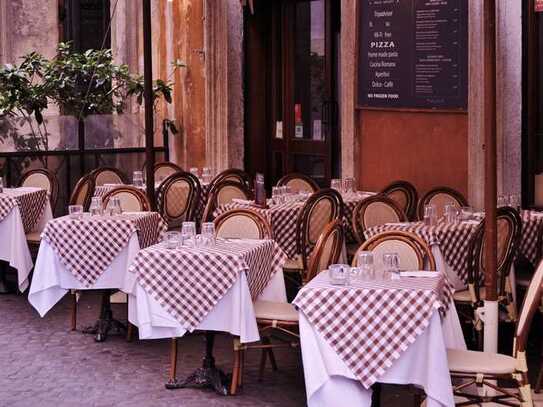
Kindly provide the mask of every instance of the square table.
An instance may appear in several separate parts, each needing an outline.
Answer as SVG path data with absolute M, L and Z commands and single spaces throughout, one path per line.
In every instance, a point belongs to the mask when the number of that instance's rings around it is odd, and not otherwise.
M 300 335 L 308 406 L 337 406 L 338 395 L 341 395 L 341 405 L 371 406 L 371 387 L 375 382 L 397 384 L 413 384 L 426 390 L 428 406 L 455 406 L 446 353 L 447 348 L 466 349 L 458 316 L 452 301 L 453 288 L 442 272 L 415 272 L 403 274 L 399 280 L 377 281 L 354 281 L 348 286 L 335 286 L 330 284 L 328 272 L 322 272 L 302 289 L 293 303 L 299 309 L 300 325 Z
M 19 291 L 24 292 L 29 284 L 28 278 L 33 267 L 32 257 L 25 234 L 42 231 L 45 225 L 52 217 L 52 209 L 45 189 L 30 187 L 21 187 L 19 188 L 4 188 L 0 196 L 0 238 L 3 242 L 0 246 L 0 260 L 8 262 L 11 267 L 17 270 Z

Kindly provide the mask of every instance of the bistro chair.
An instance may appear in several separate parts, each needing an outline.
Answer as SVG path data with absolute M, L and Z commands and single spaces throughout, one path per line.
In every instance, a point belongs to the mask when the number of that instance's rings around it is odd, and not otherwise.
M 223 205 L 230 203 L 235 199 L 248 200 L 252 199 L 252 192 L 245 185 L 235 181 L 221 181 L 210 188 L 208 195 L 208 199 L 204 211 L 202 222 L 206 222 L 211 220 L 213 216 L 213 212 L 218 208 Z
M 297 173 L 292 173 L 284 176 L 277 182 L 277 186 L 288 186 L 293 190 L 298 192 L 315 193 L 320 189 L 317 183 L 311 178 L 303 174 Z
M 150 204 L 146 195 L 141 190 L 128 186 L 123 186 L 114 189 L 106 193 L 103 198 L 104 207 L 107 207 L 109 200 L 113 197 L 118 197 L 120 200 L 122 212 L 144 212 L 150 210 Z
M 171 162 L 162 162 L 160 163 L 155 163 L 154 168 L 154 172 L 155 182 L 159 182 L 164 181 L 168 177 L 178 172 L 183 172 L 182 168 L 176 164 Z M 146 174 L 146 168 L 147 166 L 145 162 L 142 168 L 142 172 L 145 177 Z
M 201 190 L 200 182 L 193 174 L 185 172 L 176 172 L 166 178 L 159 186 L 157 192 L 157 205 L 158 211 L 171 229 L 180 227 L 184 221 L 194 221 L 195 211 L 200 198 Z
M 361 245 L 354 257 L 353 262 L 353 266 L 357 266 L 358 254 L 363 251 L 371 251 L 374 256 L 374 261 L 376 268 L 382 267 L 382 258 L 384 253 L 397 253 L 399 258 L 399 264 L 400 270 L 408 271 L 429 270 L 436 271 L 436 266 L 435 259 L 428 244 L 415 234 L 410 232 L 398 231 L 388 231 L 374 236 Z
M 418 192 L 414 185 L 406 181 L 395 181 L 383 189 L 381 193 L 389 198 L 396 203 L 396 204 L 405 214 L 409 220 L 416 220 L 416 215 L 418 200 Z
M 111 167 L 101 167 L 92 171 L 90 174 L 94 179 L 95 183 L 95 186 L 102 186 L 106 184 L 128 184 L 128 179 L 125 174 L 121 171 L 115 168 Z
M 234 396 L 237 391 L 237 387 L 241 385 L 244 366 L 245 351 L 249 349 L 262 349 L 262 353 L 260 365 L 260 380 L 263 375 L 267 359 L 269 358 L 273 369 L 277 371 L 277 366 L 273 352 L 273 348 L 295 348 L 299 347 L 298 318 L 298 312 L 292 304 L 257 300 L 253 305 L 261 339 L 261 344 L 241 344 L 238 337 L 234 339 L 234 362 L 230 392 Z M 333 264 L 337 262 L 341 254 L 344 240 L 344 235 L 341 220 L 334 220 L 325 226 L 317 241 L 315 248 L 310 257 L 307 275 L 308 281 Z M 272 343 L 271 338 L 274 333 L 278 333 L 277 337 L 278 343 Z
M 271 226 L 263 216 L 257 212 L 249 209 L 233 209 L 222 214 L 214 220 L 216 235 L 218 238 L 233 239 L 272 239 L 273 237 Z
M 59 190 L 59 184 L 57 178 L 52 172 L 46 169 L 33 169 L 24 173 L 19 181 L 19 187 L 34 187 L 44 189 L 46 190 L 49 197 L 52 210 L 55 208 L 58 200 Z
M 246 189 L 251 190 L 253 189 L 252 183 L 252 179 L 249 174 L 248 174 L 242 170 L 236 169 L 227 169 L 218 174 L 210 183 L 210 190 L 216 185 L 225 181 L 236 182 L 242 184 Z
M 94 178 L 89 175 L 85 175 L 77 182 L 73 190 L 69 201 L 69 205 L 80 205 L 83 207 L 84 211 L 88 211 L 90 206 L 91 200 L 94 194 L 95 186 Z
M 461 193 L 451 188 L 445 187 L 438 187 L 427 192 L 419 201 L 417 209 L 417 215 L 420 221 L 424 219 L 424 209 L 426 205 L 431 204 L 435 205 L 437 217 L 440 218 L 444 216 L 445 206 L 450 204 L 460 208 L 468 205 L 467 201 Z
M 498 303 L 506 310 L 506 319 L 510 321 L 516 321 L 516 309 L 513 299 L 511 282 L 509 275 L 514 258 L 520 242 L 522 222 L 519 213 L 512 207 L 502 207 L 497 209 L 497 238 L 498 242 L 497 249 Z M 462 306 L 469 306 L 473 312 L 471 316 L 474 332 L 480 348 L 482 347 L 482 322 L 477 316 L 476 309 L 483 305 L 486 296 L 485 287 L 483 286 L 484 268 L 484 219 L 480 224 L 469 245 L 467 260 L 468 280 L 468 289 L 456 291 L 454 295 L 455 304 Z
M 508 400 L 515 399 L 521 406 L 533 406 L 530 384 L 528 378 L 528 368 L 526 356 L 526 346 L 530 327 L 534 316 L 540 304 L 543 291 L 543 262 L 540 262 L 528 288 L 517 324 L 513 349 L 513 356 L 484 352 L 465 350 L 447 350 L 447 356 L 450 372 L 454 381 L 460 383 L 453 387 L 455 396 L 467 398 L 471 404 L 478 404 L 488 402 L 495 402 L 500 404 L 515 405 Z M 477 394 L 465 393 L 461 390 L 473 385 L 487 386 L 495 390 L 494 395 L 484 396 Z M 506 379 L 515 383 L 518 391 L 514 393 L 509 389 L 500 388 L 500 379 Z

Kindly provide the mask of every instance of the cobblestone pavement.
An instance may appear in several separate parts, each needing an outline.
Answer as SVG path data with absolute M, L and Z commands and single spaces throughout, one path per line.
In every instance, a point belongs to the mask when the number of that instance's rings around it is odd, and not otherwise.
M 167 390 L 163 387 L 168 375 L 169 357 L 169 340 L 158 340 L 126 342 L 123 336 L 111 337 L 104 343 L 95 343 L 92 336 L 69 331 L 70 306 L 67 296 L 42 319 L 22 295 L 0 295 L 0 406 L 29 407 L 40 406 L 203 406 L 207 407 L 230 406 L 305 406 L 305 393 L 301 357 L 296 350 L 276 351 L 280 371 L 267 370 L 262 383 L 257 380 L 259 354 L 256 350 L 248 354 L 243 388 L 238 397 L 220 397 L 210 391 L 194 390 Z M 190 335 L 179 340 L 178 377 L 184 377 L 200 365 L 203 348 L 203 338 L 198 335 Z M 78 328 L 92 324 L 98 314 L 100 300 L 95 293 L 82 295 L 78 316 Z M 228 372 L 232 365 L 232 342 L 228 335 L 217 335 L 215 354 L 218 366 Z M 114 312 L 118 318 L 125 318 L 126 306 L 114 304 Z

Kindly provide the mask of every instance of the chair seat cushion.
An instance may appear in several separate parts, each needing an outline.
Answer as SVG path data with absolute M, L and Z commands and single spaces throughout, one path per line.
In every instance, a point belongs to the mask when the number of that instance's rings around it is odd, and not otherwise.
M 455 291 L 454 296 L 453 294 L 454 301 L 464 303 L 471 303 L 473 300 L 468 289 L 465 290 Z M 485 288 L 481 287 L 479 293 L 480 291 L 480 300 L 484 300 L 486 296 Z
M 298 312 L 292 304 L 288 303 L 284 303 L 265 301 L 255 301 L 254 306 L 255 314 L 257 319 L 273 320 L 277 321 L 296 322 L 298 321 Z
M 302 257 L 298 255 L 293 259 L 289 259 L 284 263 L 283 268 L 283 269 L 288 270 L 296 270 L 296 271 L 304 269 Z
M 448 349 L 447 354 L 449 370 L 456 373 L 507 374 L 515 372 L 516 359 L 510 356 L 501 354 L 465 350 L 458 350 Z
M 32 243 L 40 243 L 41 241 L 41 232 L 31 232 L 27 234 L 26 233 L 26 238 L 27 242 Z

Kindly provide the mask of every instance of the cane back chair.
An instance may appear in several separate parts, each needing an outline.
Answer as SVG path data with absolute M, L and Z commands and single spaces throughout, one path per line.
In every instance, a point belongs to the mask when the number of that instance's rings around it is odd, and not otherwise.
M 229 239 L 272 239 L 273 236 L 271 227 L 265 218 L 260 214 L 250 209 L 233 209 L 222 214 L 214 220 L 215 228 L 217 237 Z
M 424 209 L 427 204 L 435 204 L 437 217 L 440 218 L 444 216 L 444 210 L 446 205 L 453 205 L 460 208 L 468 205 L 466 198 L 459 192 L 451 188 L 445 187 L 438 187 L 427 192 L 420 200 L 417 209 L 417 215 L 419 220 L 424 219 Z
M 34 187 L 44 189 L 46 190 L 49 198 L 52 210 L 54 210 L 58 201 L 59 185 L 57 178 L 52 172 L 46 169 L 33 169 L 24 173 L 19 181 L 19 187 Z
M 171 162 L 163 162 L 159 163 L 155 163 L 154 168 L 154 172 L 155 182 L 161 182 L 170 176 L 178 172 L 183 172 L 182 168 L 176 164 Z M 146 171 L 147 166 L 146 162 L 142 168 L 143 175 L 146 176 Z
M 103 198 L 104 207 L 107 207 L 109 200 L 113 197 L 118 197 L 120 200 L 122 212 L 144 212 L 150 210 L 150 204 L 146 195 L 141 190 L 128 186 L 123 186 L 114 189 L 106 193 Z
M 228 169 L 221 172 L 211 181 L 210 186 L 210 190 L 216 185 L 225 181 L 236 182 L 242 184 L 246 189 L 251 190 L 252 188 L 252 181 L 251 176 L 242 170 L 236 169 Z
M 201 223 L 212 220 L 213 212 L 222 205 L 230 203 L 235 199 L 248 200 L 252 199 L 253 194 L 244 184 L 234 181 L 221 181 L 211 187 L 208 194 L 208 198 Z
M 124 173 L 117 168 L 109 167 L 99 167 L 91 172 L 90 175 L 94 178 L 95 186 L 102 186 L 106 184 L 128 184 L 128 179 Z
M 168 225 L 169 230 L 180 227 L 184 221 L 194 221 L 195 211 L 200 198 L 201 190 L 200 182 L 193 174 L 185 172 L 174 172 L 163 181 L 158 188 L 157 193 L 157 207 L 159 212 Z
M 80 205 L 83 207 L 84 211 L 88 211 L 90 206 L 91 200 L 94 194 L 95 186 L 95 182 L 93 177 L 89 175 L 85 175 L 77 182 L 73 190 L 69 201 L 69 205 Z
M 284 176 L 277 182 L 277 186 L 288 186 L 293 190 L 298 192 L 302 192 L 313 193 L 318 191 L 319 187 L 317 183 L 311 178 L 303 174 L 297 173 L 292 173 Z
M 418 193 L 414 185 L 406 181 L 395 181 L 383 189 L 381 193 L 394 201 L 399 208 L 403 211 L 409 220 L 415 220 L 416 216 L 418 200 Z

